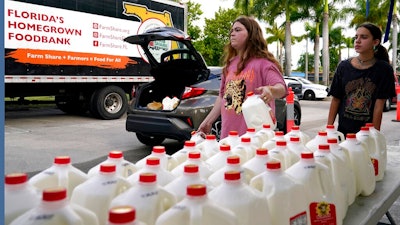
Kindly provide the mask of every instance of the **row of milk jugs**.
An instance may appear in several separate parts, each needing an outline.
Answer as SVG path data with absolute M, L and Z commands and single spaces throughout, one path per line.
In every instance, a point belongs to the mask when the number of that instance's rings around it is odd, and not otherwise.
M 134 163 L 125 160 L 121 151 L 111 151 L 105 161 L 90 169 L 87 174 L 73 166 L 68 156 L 55 157 L 53 165 L 28 179 L 25 173 L 8 174 L 5 178 L 5 224 L 17 225 L 82 224 L 89 225 L 132 224 L 163 225 L 238 224 L 242 225 L 257 224 L 287 225 L 292 224 L 342 224 L 348 208 L 358 195 L 367 196 L 374 192 L 376 182 L 383 178 L 386 165 L 386 142 L 384 136 L 369 123 L 356 134 L 348 134 L 346 138 L 331 125 L 311 139 L 295 125 L 288 134 L 272 130 L 268 124 L 256 132 L 250 127 L 242 137 L 232 130 L 225 139 L 217 141 L 214 135 L 208 135 L 203 139 L 200 134 L 193 133 L 191 140 L 185 142 L 183 148 L 171 155 L 166 154 L 164 146 L 154 146 L 150 155 Z

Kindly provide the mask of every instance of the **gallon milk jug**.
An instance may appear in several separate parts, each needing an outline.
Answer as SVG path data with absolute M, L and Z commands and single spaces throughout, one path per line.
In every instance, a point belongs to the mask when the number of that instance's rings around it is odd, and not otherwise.
M 311 138 L 305 133 L 301 131 L 299 126 L 295 125 L 293 125 L 291 131 L 285 134 L 284 136 L 286 141 L 289 142 L 291 137 L 299 137 L 301 142 L 305 145 L 305 144 L 311 140 Z
M 67 198 L 67 190 L 63 187 L 57 187 L 53 188 L 48 188 L 43 190 L 42 199 L 40 203 L 34 208 L 26 212 L 13 221 L 10 225 L 90 225 L 98 225 L 99 223 L 97 217 L 94 213 L 89 210 L 74 204 L 70 204 Z
M 132 163 L 124 159 L 122 151 L 110 151 L 106 160 L 90 169 L 88 172 L 89 177 L 93 176 L 95 174 L 99 173 L 100 169 L 99 168 L 101 164 L 107 164 L 111 163 L 116 165 L 116 173 L 125 178 L 126 178 L 131 175 L 135 172 L 137 171 L 137 167 Z
M 196 165 L 199 167 L 199 171 L 200 177 L 207 179 L 210 175 L 214 172 L 209 164 L 201 158 L 201 152 L 197 151 L 193 151 L 188 153 L 188 159 L 172 170 L 171 172 L 175 177 L 179 177 L 183 174 L 185 165 L 192 164 Z M 186 188 L 183 193 L 184 196 L 186 190 Z
M 219 145 L 215 135 L 211 134 L 210 135 L 206 135 L 206 139 L 200 144 L 196 145 L 196 148 L 201 152 L 205 159 L 208 159 L 219 151 Z
M 352 133 L 348 133 L 346 136 L 346 140 L 339 144 L 342 147 L 349 150 L 350 162 L 355 175 L 357 195 L 367 196 L 373 193 L 375 189 L 376 184 L 375 179 L 375 172 L 374 167 L 371 161 L 368 151 L 362 142 L 359 142 L 356 138 L 356 134 Z
M 383 170 L 384 171 L 386 170 L 387 160 L 387 145 L 385 136 L 378 130 L 376 129 L 372 123 L 366 123 L 366 125 L 369 129 L 370 133 L 370 135 L 374 140 L 374 142 L 378 151 L 380 155 L 381 162 L 380 163 L 381 167 Z M 382 174 L 383 176 L 385 175 L 383 174 Z
M 146 224 L 138 220 L 136 220 L 136 211 L 134 207 L 128 206 L 118 206 L 111 208 L 109 211 L 108 221 L 107 225 L 146 225 Z
M 178 165 L 178 163 L 176 160 L 166 153 L 166 151 L 165 146 L 153 146 L 151 154 L 143 158 L 136 162 L 136 164 L 135 164 L 139 169 L 144 167 L 146 163 L 147 158 L 152 157 L 156 157 L 160 159 L 160 163 L 161 167 L 169 171 L 170 171 Z
M 281 167 L 284 171 L 285 170 L 288 168 L 296 161 L 297 155 L 291 151 L 287 149 L 287 145 L 286 141 L 276 141 L 276 147 L 275 147 L 268 151 L 269 157 L 273 159 L 279 160 L 281 163 Z
M 125 192 L 118 196 L 113 199 L 109 207 L 114 207 L 123 205 L 127 205 L 133 207 L 137 209 L 136 215 L 137 219 L 149 225 L 154 225 L 157 217 L 176 203 L 176 199 L 174 195 L 164 189 L 164 188 L 157 184 L 157 180 L 158 176 L 154 173 L 141 173 L 135 186 L 132 187 Z
M 319 131 L 317 135 L 308 142 L 306 143 L 306 147 L 313 152 L 317 151 L 320 144 L 326 144 L 328 139 L 327 132 L 325 131 Z
M 224 208 L 231 210 L 237 216 L 238 220 L 238 224 L 244 225 L 257 224 L 272 224 L 271 220 L 271 216 L 269 212 L 268 203 L 267 199 L 259 192 L 247 185 L 242 182 L 241 177 L 241 173 L 238 171 L 228 171 L 224 173 L 224 182 L 219 186 L 209 192 L 208 196 L 218 205 Z
M 274 136 L 274 131 L 269 124 L 263 124 L 263 125 L 262 129 L 256 132 L 257 136 L 259 136 L 261 138 L 261 142 L 262 142 L 261 146 L 267 141 L 273 138 Z
M 264 172 L 265 170 L 265 166 L 267 162 L 270 158 L 268 154 L 268 150 L 266 149 L 260 148 L 256 150 L 256 153 L 255 157 L 254 157 L 245 163 L 244 163 L 242 167 L 247 170 L 250 171 L 251 177 L 249 178 L 251 178 Z
M 201 143 L 205 140 L 206 134 L 203 132 L 193 131 L 192 130 L 191 135 L 190 141 L 194 141 L 195 143 L 195 145 L 197 145 Z
M 251 143 L 255 149 L 261 147 L 263 143 L 262 141 L 262 137 L 258 135 L 255 129 L 256 128 L 249 128 L 251 127 L 247 128 L 246 133 L 245 133 L 241 136 L 240 136 L 241 138 L 245 137 L 249 137 L 251 141 Z
M 338 139 L 338 143 L 340 143 L 345 140 L 344 134 L 338 131 L 337 130 L 334 125 L 326 125 L 326 129 L 325 130 L 327 133 L 328 138 L 334 138 Z
M 249 137 L 241 137 L 241 142 L 236 146 L 232 149 L 232 153 L 240 156 L 241 160 L 241 163 L 245 163 L 248 160 L 254 157 L 256 148 L 251 142 L 251 138 Z
M 304 196 L 306 196 L 309 214 L 309 220 L 311 225 L 318 224 L 342 224 L 342 215 L 337 212 L 338 205 L 336 201 L 335 188 L 334 190 L 330 172 L 328 167 L 314 160 L 313 152 L 302 152 L 300 161 L 296 163 L 286 170 L 286 173 L 302 184 L 305 188 Z
M 219 141 L 219 145 L 230 145 L 232 149 L 237 145 L 240 143 L 240 138 L 238 132 L 239 131 L 229 131 L 229 132 L 228 136 L 224 138 Z
M 349 151 L 349 150 L 342 147 L 338 144 L 338 139 L 336 138 L 328 138 L 328 142 L 330 150 L 330 152 L 336 156 L 339 160 L 338 161 L 340 165 L 339 166 L 340 171 L 339 172 L 344 179 L 344 181 L 347 187 L 347 200 L 348 206 L 352 204 L 355 200 L 356 196 L 356 181 L 354 172 L 350 162 Z
M 54 162 L 52 166 L 46 169 L 35 175 L 29 179 L 29 183 L 35 187 L 42 191 L 42 190 L 46 188 L 50 188 L 58 186 L 66 187 L 67 191 L 67 197 L 69 198 L 74 188 L 88 179 L 88 175 L 83 172 L 75 167 L 71 164 L 71 160 L 69 156 L 58 156 L 54 158 Z
M 371 161 L 374 167 L 375 175 L 375 180 L 378 181 L 383 180 L 385 168 L 381 165 L 381 155 L 379 151 L 376 147 L 377 147 L 375 140 L 370 134 L 369 127 L 363 126 L 365 127 L 361 127 L 360 131 L 356 133 L 356 137 L 358 141 L 363 142 L 367 148 L 369 152 L 370 158 L 371 156 Z
M 263 124 L 270 124 L 273 129 L 277 128 L 276 127 L 276 119 L 275 114 L 270 107 L 270 106 L 265 103 L 259 96 L 260 95 L 256 95 L 252 92 L 248 92 L 250 93 L 247 93 L 247 97 L 243 103 L 242 106 L 242 111 L 247 127 L 254 127 L 257 131 L 261 130 Z
M 213 173 L 208 179 L 214 187 L 218 186 L 223 182 L 224 178 L 224 173 L 227 171 L 237 171 L 241 172 L 241 177 L 243 182 L 247 184 L 249 184 L 250 180 L 254 175 L 252 172 L 242 167 L 240 161 L 240 157 L 237 155 L 230 155 L 226 160 L 226 165 L 221 168 Z
M 179 150 L 173 154 L 172 153 L 172 158 L 174 158 L 176 160 L 177 164 L 177 166 L 187 160 L 188 153 L 192 151 L 196 151 L 196 143 L 193 141 L 188 140 L 190 141 L 185 141 L 184 144 L 183 148 Z
M 301 153 L 305 151 L 312 151 L 308 149 L 303 142 L 301 142 L 299 137 L 290 137 L 290 139 L 288 143 L 287 144 L 287 149 L 293 153 L 294 153 L 293 160 L 292 164 L 293 164 L 299 161 L 301 157 Z
M 344 162 L 335 155 L 330 151 L 330 145 L 326 144 L 322 145 L 319 145 L 319 148 L 314 154 L 315 161 L 320 163 L 328 167 L 330 171 L 330 175 L 333 186 L 336 196 L 336 210 L 339 219 L 343 220 L 347 212 L 348 204 L 348 197 L 349 189 L 347 181 L 350 179 L 346 177 L 349 174 L 344 174 L 345 170 L 343 170 Z
M 175 195 L 177 201 L 181 201 L 185 196 L 187 186 L 193 184 L 201 184 L 208 185 L 208 184 L 207 180 L 201 177 L 199 173 L 199 169 L 198 165 L 192 164 L 186 164 L 183 169 L 183 173 L 177 178 L 165 186 L 164 185 L 165 190 L 166 190 Z
M 71 199 L 71 203 L 79 205 L 90 210 L 95 213 L 98 217 L 100 225 L 104 225 L 107 221 L 108 209 L 112 199 L 116 196 L 122 193 L 127 190 L 131 186 L 126 179 L 116 173 L 116 168 L 115 164 L 101 164 L 99 170 L 101 171 L 83 183 L 77 186 L 72 193 Z
M 265 149 L 270 150 L 274 148 L 275 148 L 276 144 L 276 141 L 285 141 L 284 134 L 284 132 L 280 131 L 275 131 L 274 137 L 271 139 L 265 142 L 262 146 L 262 148 L 267 148 Z
M 155 157 L 150 157 L 146 159 L 146 163 L 144 167 L 138 170 L 138 171 L 127 178 L 128 182 L 132 184 L 133 186 L 139 179 L 139 177 L 141 173 L 154 173 L 157 175 L 158 181 L 157 181 L 159 185 L 163 186 L 167 184 L 176 178 L 171 172 L 161 167 L 160 163 L 160 159 Z
M 266 171 L 254 177 L 250 182 L 250 186 L 262 192 L 263 196 L 267 198 L 271 217 L 271 224 L 276 225 L 281 225 L 296 224 L 307 225 L 307 202 L 304 194 L 305 190 L 303 185 L 299 184 L 295 179 L 288 175 L 281 169 L 280 162 L 276 160 L 269 160 L 266 165 Z
M 229 145 L 220 145 L 220 147 L 219 152 L 210 158 L 206 160 L 206 163 L 211 166 L 211 170 L 214 172 L 221 168 L 225 166 L 228 156 L 232 155 L 231 148 L 231 146 Z
M 28 182 L 27 173 L 13 173 L 5 175 L 4 198 L 4 207 L 5 225 L 10 224 L 13 220 L 27 211 L 33 208 L 39 204 L 40 200 L 40 193 L 32 186 Z
M 156 225 L 238 225 L 237 217 L 233 212 L 227 209 L 221 207 L 217 205 L 212 201 L 208 199 L 207 194 L 207 190 L 205 185 L 196 184 L 194 185 L 189 185 L 187 188 L 186 197 L 168 210 L 159 216 L 156 222 Z

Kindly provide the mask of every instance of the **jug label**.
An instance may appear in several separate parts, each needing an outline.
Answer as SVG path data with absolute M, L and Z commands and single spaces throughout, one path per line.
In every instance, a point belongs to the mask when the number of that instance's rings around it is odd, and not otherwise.
M 335 205 L 330 203 L 324 202 L 312 202 L 310 205 L 310 212 L 311 224 L 314 225 L 336 225 L 336 212 Z
M 142 199 L 143 198 L 147 198 L 158 195 L 158 191 L 150 191 L 152 192 L 148 192 L 141 194 Z
M 29 217 L 29 221 L 34 220 L 51 220 L 54 216 L 54 214 L 40 214 L 38 215 L 31 215 L 33 216 Z
M 374 168 L 375 176 L 378 176 L 379 170 L 379 160 L 375 158 L 371 158 L 371 161 Z
M 302 212 L 290 218 L 290 225 L 307 225 L 307 214 L 305 210 L 304 212 Z

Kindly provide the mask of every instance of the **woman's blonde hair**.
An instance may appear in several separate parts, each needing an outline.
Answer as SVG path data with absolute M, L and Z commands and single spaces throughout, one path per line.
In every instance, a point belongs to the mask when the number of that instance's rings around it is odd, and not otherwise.
M 238 22 L 242 24 L 246 29 L 248 33 L 248 37 L 247 42 L 238 64 L 236 74 L 239 74 L 245 67 L 248 62 L 252 58 L 266 58 L 275 64 L 281 73 L 283 72 L 282 68 L 278 61 L 275 58 L 272 53 L 269 53 L 267 43 L 263 36 L 261 28 L 258 23 L 254 18 L 246 16 L 239 16 L 232 24 Z M 238 55 L 238 52 L 232 47 L 230 41 L 224 48 L 224 54 L 223 61 L 224 63 L 223 74 L 226 74 L 228 68 L 232 58 Z

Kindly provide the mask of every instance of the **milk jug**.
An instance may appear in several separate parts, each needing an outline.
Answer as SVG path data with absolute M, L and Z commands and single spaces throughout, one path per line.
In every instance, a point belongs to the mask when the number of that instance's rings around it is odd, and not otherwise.
M 201 152 L 205 159 L 209 158 L 215 154 L 219 151 L 219 145 L 215 135 L 211 134 L 210 135 L 206 135 L 206 139 L 200 144 L 195 146 Z
M 299 137 L 290 137 L 290 139 L 288 143 L 287 144 L 287 149 L 293 153 L 294 153 L 292 160 L 293 160 L 292 164 L 293 164 L 299 161 L 301 157 L 301 153 L 305 151 L 312 151 L 308 149 L 303 142 L 301 142 Z
M 13 220 L 27 211 L 33 208 L 39 204 L 40 200 L 40 193 L 32 186 L 28 182 L 27 173 L 13 173 L 5 175 L 4 198 L 4 207 L 5 225 L 10 224 Z
M 137 171 L 137 167 L 132 163 L 124 159 L 122 151 L 118 151 L 114 150 L 116 151 L 110 151 L 106 160 L 90 169 L 88 172 L 89 177 L 93 176 L 95 174 L 99 173 L 100 169 L 99 168 L 101 164 L 106 164 L 110 163 L 116 165 L 116 173 L 125 178 L 126 178 L 131 175 L 135 172 Z
M 274 137 L 271 139 L 265 142 L 262 146 L 262 148 L 266 148 L 266 149 L 270 150 L 274 148 L 275 148 L 276 144 L 276 141 L 285 141 L 284 134 L 282 131 L 275 131 Z
M 257 136 L 261 137 L 261 141 L 263 145 L 266 141 L 267 141 L 273 138 L 274 136 L 274 131 L 269 124 L 263 124 L 263 125 L 262 129 L 257 132 L 256 131 Z
M 364 142 L 365 143 L 370 155 L 372 164 L 373 164 L 375 173 L 375 180 L 378 181 L 383 180 L 385 168 L 381 165 L 381 155 L 379 151 L 376 147 L 377 147 L 377 143 L 376 145 L 375 140 L 370 134 L 369 127 L 364 126 L 363 128 L 362 126 L 360 131 L 356 133 L 356 137 L 360 142 Z
M 380 155 L 380 163 L 381 167 L 383 170 L 384 171 L 386 170 L 387 160 L 387 145 L 385 136 L 378 130 L 376 129 L 372 123 L 366 123 L 366 125 L 369 129 L 370 133 L 370 135 L 374 140 L 374 142 L 378 151 Z M 383 172 L 382 175 L 384 176 Z
M 160 159 L 160 163 L 161 167 L 169 171 L 170 171 L 178 165 L 178 163 L 175 158 L 173 158 L 169 155 L 166 153 L 165 146 L 153 146 L 151 154 L 143 158 L 136 162 L 136 164 L 135 164 L 139 169 L 144 167 L 146 163 L 147 158 L 154 157 L 156 157 Z
M 240 136 L 241 138 L 245 137 L 249 137 L 251 141 L 251 143 L 254 147 L 256 149 L 261 147 L 263 143 L 262 141 L 262 137 L 258 135 L 255 129 L 256 128 L 249 128 L 251 127 L 247 128 L 246 133 L 245 133 L 241 136 Z
M 349 189 L 347 181 L 350 179 L 346 178 L 347 174 L 342 174 L 347 171 L 342 167 L 346 165 L 335 155 L 330 151 L 330 145 L 326 144 L 322 145 L 319 145 L 319 148 L 314 154 L 315 161 L 320 163 L 328 167 L 330 171 L 330 175 L 333 186 L 336 196 L 336 210 L 339 219 L 343 220 L 347 212 L 348 204 L 348 197 Z
M 140 221 L 136 220 L 136 211 L 134 207 L 126 206 L 118 206 L 111 208 L 109 211 L 108 221 L 107 225 L 146 225 L 146 224 Z
M 357 195 L 368 196 L 374 192 L 376 184 L 375 179 L 375 171 L 368 152 L 363 143 L 358 141 L 356 138 L 356 134 L 352 133 L 348 133 L 346 136 L 346 140 L 339 144 L 340 146 L 349 150 L 350 162 L 355 175 Z
M 311 140 L 311 138 L 305 133 L 301 131 L 299 126 L 295 125 L 293 125 L 291 131 L 285 134 L 284 136 L 286 141 L 289 142 L 291 137 L 299 137 L 301 142 L 305 145 L 305 144 Z
M 294 153 L 288 150 L 286 146 L 287 145 L 286 141 L 276 141 L 276 147 L 268 151 L 269 157 L 273 159 L 279 160 L 281 163 L 281 167 L 284 171 L 285 170 L 290 167 L 293 163 L 291 162 L 295 162 L 297 155 Z
M 242 182 L 241 175 L 240 171 L 226 171 L 224 174 L 224 182 L 213 190 L 209 192 L 208 196 L 218 205 L 224 208 L 231 210 L 237 216 L 238 220 L 238 224 L 244 225 L 257 224 L 271 224 L 271 217 L 268 206 L 268 202 L 266 198 L 259 192 Z
M 239 171 L 241 174 L 242 181 L 247 184 L 249 184 L 251 178 L 254 177 L 254 173 L 242 167 L 240 161 L 240 157 L 237 155 L 232 155 L 227 157 L 225 166 L 214 172 L 208 179 L 214 187 L 218 186 L 223 182 L 224 178 L 224 173 L 227 171 Z
M 232 155 L 231 148 L 231 146 L 229 145 L 220 145 L 220 147 L 219 152 L 210 158 L 206 160 L 206 163 L 211 166 L 211 170 L 215 172 L 216 171 L 221 168 L 226 164 L 226 159 L 227 161 L 228 156 Z
M 318 146 L 321 144 L 326 144 L 327 142 L 328 136 L 326 131 L 319 131 L 317 135 L 308 142 L 306 143 L 306 147 L 310 150 L 314 152 L 318 150 Z
M 286 173 L 302 184 L 305 188 L 304 196 L 306 196 L 309 214 L 309 218 L 310 224 L 342 224 L 342 215 L 338 211 L 338 205 L 336 201 L 336 194 L 330 174 L 330 171 L 328 167 L 314 160 L 313 152 L 302 152 L 300 161 L 296 163 L 286 170 Z
M 166 190 L 157 183 L 158 176 L 154 173 L 141 173 L 138 178 L 139 179 L 136 183 L 136 185 L 127 190 L 127 191 L 116 197 L 111 201 L 110 207 L 114 207 L 123 205 L 127 205 L 133 207 L 137 209 L 136 215 L 137 219 L 149 225 L 154 225 L 157 217 L 176 203 L 176 199 L 174 195 Z
M 288 175 L 281 169 L 280 162 L 272 159 L 266 163 L 266 171 L 254 177 L 250 182 L 250 186 L 262 192 L 263 196 L 267 197 L 271 218 L 271 224 L 276 225 L 298 224 L 305 225 L 307 224 L 307 206 L 306 199 L 304 194 L 305 190 L 303 185 L 299 184 L 295 179 Z
M 241 160 L 241 163 L 245 163 L 245 162 L 255 156 L 255 149 L 256 149 L 254 145 L 252 145 L 250 137 L 241 137 L 241 141 L 239 145 L 235 146 L 232 150 L 232 153 L 240 156 Z
M 46 169 L 35 175 L 29 179 L 29 183 L 35 187 L 42 191 L 46 188 L 50 188 L 58 186 L 66 187 L 67 191 L 67 197 L 69 198 L 74 188 L 88 179 L 88 175 L 83 172 L 75 167 L 71 164 L 71 160 L 69 156 L 58 156 L 54 158 L 54 162 L 52 166 Z
M 277 128 L 276 127 L 276 119 L 275 114 L 269 105 L 264 102 L 259 96 L 260 95 L 255 95 L 254 92 L 249 92 L 248 94 L 247 92 L 247 97 L 243 103 L 242 106 L 242 111 L 247 127 L 254 127 L 257 131 L 261 130 L 263 124 L 270 124 L 273 129 Z
M 339 172 L 344 179 L 347 187 L 347 201 L 349 207 L 355 200 L 356 196 L 356 181 L 354 172 L 350 162 L 349 150 L 342 147 L 338 144 L 338 139 L 336 138 L 328 138 L 328 142 L 330 150 L 330 152 L 336 156 L 339 160 L 338 161 L 340 165 L 339 166 L 340 171 Z
M 326 125 L 326 129 L 325 130 L 327 133 L 327 137 L 330 138 L 334 138 L 338 139 L 338 143 L 340 143 L 345 140 L 344 134 L 342 132 L 338 131 L 337 130 L 334 125 Z
M 266 149 L 260 148 L 256 150 L 256 155 L 251 159 L 245 163 L 244 163 L 242 167 L 247 170 L 251 172 L 251 178 L 255 176 L 264 172 L 265 170 L 265 166 L 267 162 L 270 158 L 268 154 L 268 150 Z
M 101 164 L 99 170 L 100 172 L 87 180 L 83 183 L 77 186 L 72 193 L 71 199 L 71 203 L 79 205 L 90 210 L 95 213 L 98 217 L 100 225 L 104 225 L 107 221 L 108 209 L 112 199 L 116 196 L 122 193 L 131 187 L 128 181 L 124 178 L 116 173 L 116 168 L 115 164 Z
M 191 135 L 190 141 L 194 141 L 195 143 L 195 145 L 197 145 L 203 142 L 205 139 L 206 134 L 202 132 L 194 131 L 193 132 L 192 130 Z
M 232 211 L 221 207 L 217 205 L 212 201 L 208 199 L 207 194 L 206 185 L 196 184 L 187 187 L 186 197 L 168 210 L 159 216 L 156 222 L 156 225 L 238 225 L 238 221 L 237 218 Z
M 171 193 L 175 195 L 177 201 L 181 201 L 185 196 L 186 191 L 186 187 L 191 184 L 201 184 L 208 185 L 208 184 L 207 180 L 206 180 L 200 176 L 199 169 L 198 165 L 192 164 L 186 164 L 183 169 L 183 173 L 177 178 L 165 186 L 164 188 Z
M 46 188 L 43 190 L 42 199 L 38 205 L 32 209 L 26 212 L 13 221 L 12 221 L 10 225 L 90 225 L 98 225 L 99 223 L 97 217 L 94 213 L 89 210 L 74 204 L 70 204 L 67 198 L 67 190 L 63 187 L 55 187 L 53 188 Z
M 190 141 L 185 141 L 184 144 L 183 148 L 179 150 L 173 154 L 172 153 L 172 158 L 174 158 L 176 160 L 177 164 L 177 166 L 187 160 L 188 153 L 192 151 L 196 151 L 196 143 L 193 141 L 188 140 Z
M 219 141 L 219 145 L 230 145 L 231 148 L 233 148 L 240 143 L 240 138 L 238 132 L 239 131 L 229 131 L 229 132 L 228 136 L 224 138 Z
M 188 159 L 172 170 L 171 173 L 176 177 L 178 177 L 182 175 L 184 171 L 184 167 L 189 164 L 193 164 L 198 166 L 199 167 L 199 171 L 200 177 L 207 179 L 210 175 L 214 172 L 209 164 L 201 158 L 201 152 L 197 151 L 193 151 L 188 153 Z M 182 193 L 185 194 L 185 192 Z
M 158 176 L 158 181 L 157 181 L 159 185 L 163 186 L 167 184 L 176 178 L 171 172 L 161 167 L 160 163 L 160 159 L 155 157 L 150 157 L 146 159 L 146 163 L 144 167 L 138 170 L 138 171 L 127 178 L 128 182 L 132 184 L 133 186 L 139 179 L 139 175 L 142 173 L 154 173 Z

